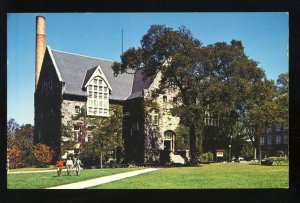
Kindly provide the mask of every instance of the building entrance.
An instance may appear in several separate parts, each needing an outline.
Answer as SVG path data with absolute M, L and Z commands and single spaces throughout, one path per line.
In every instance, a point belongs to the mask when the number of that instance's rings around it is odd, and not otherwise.
M 164 134 L 164 150 L 168 150 L 173 151 L 175 150 L 175 133 L 173 131 L 167 130 L 169 131 L 165 131 Z

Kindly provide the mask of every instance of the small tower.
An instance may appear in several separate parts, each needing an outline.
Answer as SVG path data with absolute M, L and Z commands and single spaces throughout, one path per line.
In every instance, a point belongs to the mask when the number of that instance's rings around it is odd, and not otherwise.
M 36 49 L 35 68 L 35 88 L 36 90 L 39 79 L 41 68 L 45 51 L 45 17 L 41 16 L 37 16 L 36 19 Z

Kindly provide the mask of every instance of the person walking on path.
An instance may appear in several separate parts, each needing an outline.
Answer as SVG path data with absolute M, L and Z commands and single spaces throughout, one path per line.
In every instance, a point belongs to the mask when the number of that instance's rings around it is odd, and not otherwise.
M 61 158 L 59 160 L 58 159 L 56 163 L 57 171 L 58 176 L 61 176 L 61 174 L 63 166 L 63 162 Z
M 77 177 L 80 173 L 80 170 L 82 165 L 83 165 L 80 159 L 79 160 L 79 156 L 75 161 L 75 164 L 74 164 L 76 171 Z
M 70 156 L 66 163 L 67 171 L 67 175 L 71 175 L 72 171 L 72 167 L 74 166 L 73 161 L 71 157 Z

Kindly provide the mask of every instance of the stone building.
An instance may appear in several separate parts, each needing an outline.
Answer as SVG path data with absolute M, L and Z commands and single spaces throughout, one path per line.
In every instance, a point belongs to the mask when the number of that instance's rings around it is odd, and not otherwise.
M 267 157 L 274 156 L 288 156 L 289 154 L 289 149 L 288 132 L 288 128 L 279 124 L 270 124 L 266 130 L 266 134 L 260 137 L 260 143 L 261 155 L 263 159 L 266 155 Z
M 115 76 L 112 67 L 113 61 L 55 50 L 45 46 L 45 21 L 44 17 L 37 17 L 36 60 L 36 88 L 34 96 L 35 106 L 35 142 L 45 143 L 53 147 L 57 155 L 61 155 L 60 150 L 60 145 L 62 141 L 62 126 L 65 125 L 84 108 L 86 116 L 110 117 L 109 109 L 111 104 L 121 105 L 125 114 L 123 125 L 123 133 L 125 153 L 126 158 L 137 162 L 160 161 L 160 151 L 175 151 L 175 142 L 176 136 L 174 132 L 179 122 L 179 118 L 172 116 L 169 111 L 173 104 L 177 102 L 176 97 L 176 89 L 172 88 L 167 89 L 165 93 L 156 98 L 152 103 L 156 103 L 155 107 L 146 104 L 149 99 L 152 91 L 159 86 L 160 73 L 143 81 L 143 75 L 140 70 L 133 74 L 125 73 Z M 77 133 L 81 130 L 79 126 L 73 125 L 73 140 L 78 141 Z M 87 143 L 90 137 L 87 135 L 82 139 Z

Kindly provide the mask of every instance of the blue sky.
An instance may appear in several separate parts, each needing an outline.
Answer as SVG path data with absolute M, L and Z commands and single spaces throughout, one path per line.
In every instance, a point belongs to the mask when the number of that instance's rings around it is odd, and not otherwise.
M 252 59 L 259 62 L 259 66 L 265 70 L 267 78 L 275 80 L 280 73 L 288 72 L 288 13 L 279 12 L 275 13 L 270 12 L 236 13 L 191 13 L 70 13 L 66 14 L 52 13 L 8 14 L 7 41 L 7 106 L 7 119 L 14 118 L 19 124 L 34 123 L 34 110 L 35 34 L 35 17 L 39 15 L 45 16 L 46 20 L 46 44 L 53 49 L 112 60 L 120 61 L 120 54 L 122 50 L 121 33 L 123 28 L 124 51 L 131 47 L 136 47 L 140 45 L 140 39 L 147 31 L 152 24 L 163 24 L 176 29 L 180 26 L 183 25 L 190 29 L 195 38 L 199 39 L 204 45 L 211 44 L 222 41 L 229 43 L 232 39 L 241 40 L 245 48 L 245 53 Z

